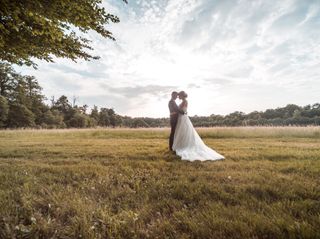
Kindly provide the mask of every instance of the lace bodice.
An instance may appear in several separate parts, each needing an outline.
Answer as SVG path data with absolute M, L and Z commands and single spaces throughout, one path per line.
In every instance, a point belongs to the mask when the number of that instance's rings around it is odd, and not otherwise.
M 183 101 L 179 106 L 179 108 L 185 112 L 186 114 L 187 112 L 187 108 L 188 110 L 187 102 L 185 106 Z

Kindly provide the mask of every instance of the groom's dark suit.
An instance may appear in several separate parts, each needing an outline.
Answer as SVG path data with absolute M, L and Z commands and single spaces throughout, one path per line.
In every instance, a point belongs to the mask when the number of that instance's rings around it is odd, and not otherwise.
M 180 110 L 175 101 L 175 100 L 171 99 L 169 102 L 168 106 L 170 111 L 170 119 L 171 131 L 169 141 L 169 147 L 171 151 L 172 149 L 174 138 L 174 136 L 177 124 L 179 113 L 181 114 L 185 114 L 184 113 L 181 109 Z

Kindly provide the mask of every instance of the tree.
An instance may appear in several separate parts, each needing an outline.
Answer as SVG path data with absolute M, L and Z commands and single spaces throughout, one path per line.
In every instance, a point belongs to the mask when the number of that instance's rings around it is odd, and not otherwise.
M 79 107 L 79 109 L 82 114 L 86 114 L 88 107 L 87 103 L 86 105 L 85 103 L 84 105 Z
M 275 111 L 277 110 L 272 109 L 268 109 L 263 113 L 262 117 L 266 119 L 270 119 L 274 118 L 279 117 L 279 113 L 277 112 Z
M 318 103 L 316 103 L 312 105 L 312 109 L 320 109 L 320 104 Z
M 35 118 L 33 113 L 24 105 L 18 103 L 14 103 L 10 105 L 9 111 L 8 122 L 8 126 L 13 128 L 26 127 L 32 127 L 36 124 L 34 122 Z
M 92 127 L 96 127 L 98 123 L 97 120 L 91 117 L 86 115 L 87 117 L 86 127 L 91 128 Z
M 285 118 L 289 117 L 292 117 L 297 110 L 300 111 L 301 109 L 302 108 L 294 104 L 288 104 L 288 105 L 283 108 L 282 108 L 284 112 L 284 115 L 283 116 L 287 117 Z
M 78 112 L 76 113 L 75 113 L 69 121 L 68 123 L 69 127 L 76 128 L 83 128 L 87 127 L 87 123 L 88 117 L 85 115 Z
M 63 121 L 63 115 L 57 110 L 46 110 L 48 111 L 44 112 L 42 119 L 41 126 L 45 128 L 65 128 L 66 126 L 64 122 Z
M 33 76 L 24 75 L 24 76 L 18 73 L 8 64 L 4 63 L 0 63 L 0 95 L 5 97 L 9 104 L 15 103 L 16 104 L 20 104 L 26 106 L 30 110 L 31 110 L 35 117 L 35 122 L 40 125 L 42 115 L 48 108 L 43 101 L 46 98 L 41 94 L 42 89 L 38 83 L 37 79 Z
M 91 112 L 90 117 L 94 119 L 98 122 L 99 120 L 99 113 L 98 108 L 95 104 Z
M 109 126 L 110 124 L 109 109 L 105 108 L 101 108 L 99 114 L 99 119 L 98 124 L 101 126 Z
M 38 82 L 34 76 L 24 76 L 24 78 L 26 89 L 26 93 L 28 97 L 34 101 L 40 101 L 44 99 L 44 96 L 41 94 L 42 88 L 38 83 Z
M 111 126 L 114 127 L 116 126 L 116 122 L 117 120 L 116 115 L 114 109 L 109 109 L 108 112 L 110 123 Z
M 75 60 L 81 58 L 87 60 L 98 58 L 91 55 L 85 50 L 92 49 L 89 44 L 91 42 L 86 38 L 82 36 L 90 30 L 93 30 L 103 37 L 114 40 L 112 33 L 105 28 L 106 24 L 119 22 L 119 18 L 111 14 L 107 13 L 101 5 L 102 0 L 83 0 L 79 1 L 67 0 L 35 0 L 31 1 L 13 0 L 1 0 L 0 9 L 0 60 L 22 65 L 23 64 L 37 66 L 30 58 L 36 58 L 53 62 L 52 56 L 68 58 Z M 76 32 L 83 33 L 77 35 Z
M 14 84 L 13 88 L 14 88 L 11 100 L 19 103 L 25 105 L 28 109 L 32 111 L 35 116 L 35 120 L 38 122 L 42 115 L 47 109 L 47 108 L 42 101 L 46 98 L 42 95 L 41 90 L 43 89 L 39 86 L 38 82 L 35 77 L 31 76 L 22 76 L 18 74 L 15 74 L 14 78 Z
M 116 114 L 114 117 L 114 126 L 113 127 L 119 126 L 117 127 L 122 126 L 123 122 L 122 117 L 120 115 Z
M 144 120 L 140 118 L 137 118 L 133 120 L 132 127 L 135 128 L 148 128 L 150 127 Z
M 55 109 L 56 109 L 61 112 L 65 115 L 67 115 L 72 108 L 71 104 L 69 102 L 68 98 L 66 96 L 62 95 L 54 104 L 52 108 Z
M 248 120 L 249 119 L 253 119 L 256 120 L 261 118 L 261 112 L 255 111 L 252 112 L 248 114 L 247 115 Z
M 0 95 L 0 128 L 5 126 L 6 125 L 6 121 L 8 117 L 9 106 L 7 101 L 6 98 Z
M 14 73 L 13 76 L 14 80 L 12 86 L 13 89 L 11 94 L 8 96 L 9 101 L 14 102 L 25 105 L 29 108 L 31 105 L 30 99 L 28 98 L 27 93 L 27 88 L 26 83 L 23 76 L 16 73 Z
M 15 73 L 13 69 L 10 64 L 0 62 L 0 95 L 6 97 L 8 97 L 10 93 L 12 90 L 13 83 L 13 79 L 12 74 L 14 74 Z

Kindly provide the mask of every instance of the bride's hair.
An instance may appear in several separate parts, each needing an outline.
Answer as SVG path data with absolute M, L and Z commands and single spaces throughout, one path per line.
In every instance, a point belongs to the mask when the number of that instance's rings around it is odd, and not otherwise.
M 188 94 L 184 91 L 180 91 L 179 94 L 180 95 L 185 98 L 189 97 L 188 96 Z

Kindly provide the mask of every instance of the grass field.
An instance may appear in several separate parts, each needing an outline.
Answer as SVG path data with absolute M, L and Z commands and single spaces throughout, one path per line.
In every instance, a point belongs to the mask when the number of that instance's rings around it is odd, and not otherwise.
M 227 158 L 223 161 L 211 162 L 186 162 L 167 151 L 168 130 L 126 130 L 97 129 L 89 130 L 34 130 L 0 131 L 0 238 L 260 238 L 320 238 L 320 127 L 306 128 L 225 128 L 203 129 L 199 131 L 205 142 Z

